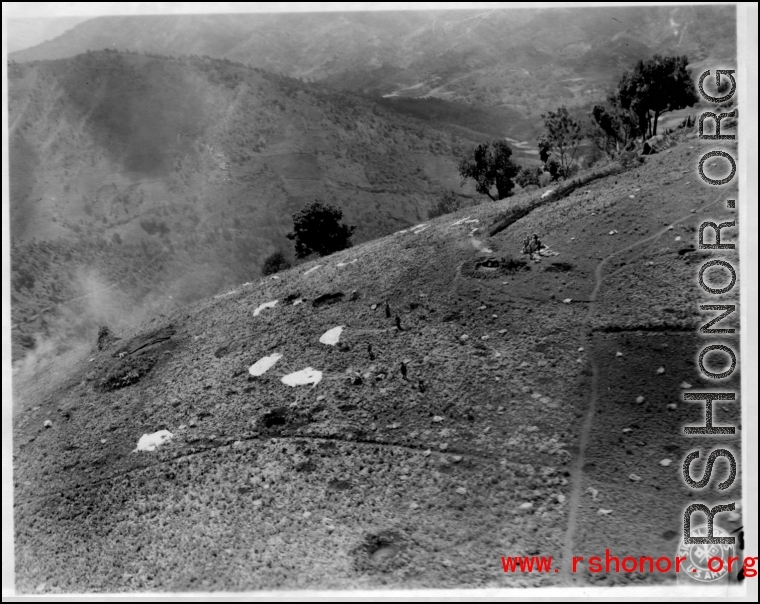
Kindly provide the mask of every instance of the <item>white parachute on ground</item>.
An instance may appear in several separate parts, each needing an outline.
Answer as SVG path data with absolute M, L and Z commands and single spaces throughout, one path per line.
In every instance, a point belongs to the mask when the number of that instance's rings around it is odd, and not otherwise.
M 282 354 L 278 353 L 274 353 L 274 354 L 261 358 L 248 369 L 251 376 L 258 376 L 262 375 L 267 371 L 282 358 Z
M 320 343 L 333 346 L 337 344 L 344 328 L 344 326 L 338 326 L 329 330 L 322 335 L 319 339 Z
M 283 377 L 281 381 L 285 384 L 292 387 L 300 385 L 314 384 L 315 385 L 321 381 L 322 377 L 322 372 L 309 367 L 308 367 L 300 371 L 289 374 Z
M 142 451 L 154 451 L 159 446 L 169 441 L 173 436 L 173 434 L 167 430 L 161 430 L 151 434 L 145 434 L 138 440 L 137 447 L 133 452 Z
M 270 302 L 264 303 L 259 306 L 254 310 L 253 315 L 253 316 L 257 316 L 265 309 L 274 307 L 277 303 L 279 301 L 275 300 Z

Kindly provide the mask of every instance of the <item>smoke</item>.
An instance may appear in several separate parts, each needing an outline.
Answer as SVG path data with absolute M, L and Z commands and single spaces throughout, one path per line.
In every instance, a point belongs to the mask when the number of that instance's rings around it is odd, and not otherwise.
M 195 302 L 244 281 L 242 270 L 232 270 L 236 263 L 205 250 L 203 262 L 197 257 L 162 256 L 165 265 L 156 281 L 148 282 L 136 277 L 132 266 L 125 266 L 124 277 L 115 282 L 109 281 L 92 265 L 79 264 L 72 268 L 66 283 L 67 299 L 54 305 L 50 305 L 34 321 L 36 331 L 31 336 L 35 345 L 18 358 L 14 355 L 13 369 L 14 389 L 16 383 L 32 384 L 54 368 L 77 361 L 94 352 L 99 328 L 104 325 L 117 335 L 150 319 Z M 256 267 L 255 273 L 245 275 L 250 279 L 259 271 Z M 144 257 L 143 261 L 148 262 L 150 257 Z
M 170 297 L 151 293 L 138 301 L 123 290 L 121 282 L 107 283 L 94 268 L 79 266 L 74 272 L 74 278 L 68 289 L 79 294 L 48 309 L 40 318 L 40 329 L 32 335 L 34 347 L 21 358 L 13 361 L 13 377 L 20 382 L 26 382 L 42 374 L 55 364 L 57 357 L 64 356 L 81 358 L 95 345 L 99 326 L 106 325 L 117 334 L 129 327 L 177 306 Z
M 474 249 L 483 254 L 488 255 L 494 252 L 489 248 L 480 240 L 472 236 L 470 238 L 470 242 Z

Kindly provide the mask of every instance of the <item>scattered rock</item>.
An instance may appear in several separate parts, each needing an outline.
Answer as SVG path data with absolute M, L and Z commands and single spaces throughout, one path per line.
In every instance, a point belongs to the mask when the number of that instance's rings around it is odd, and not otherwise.
M 645 398 L 644 396 L 638 396 L 636 399 L 636 403 L 640 404 L 644 402 Z
M 638 482 L 642 480 L 642 478 L 636 474 L 635 473 L 631 473 L 630 475 L 629 473 L 629 479 L 634 482 Z
M 51 428 L 52 426 L 53 425 L 51 420 L 45 420 L 43 424 L 44 428 Z
M 661 366 L 661 367 L 658 368 L 656 372 L 658 374 L 664 374 L 665 372 L 665 368 Z
M 666 459 L 663 459 L 658 463 L 662 466 L 666 467 L 672 464 L 672 460 L 670 459 L 664 458 Z

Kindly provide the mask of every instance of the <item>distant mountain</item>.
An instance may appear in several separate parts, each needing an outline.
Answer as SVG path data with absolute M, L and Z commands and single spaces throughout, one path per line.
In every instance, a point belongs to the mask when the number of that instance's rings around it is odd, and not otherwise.
M 729 59 L 736 55 L 735 8 L 731 6 L 644 6 L 558 9 L 509 9 L 466 11 L 382 11 L 378 12 L 102 17 L 81 24 L 56 39 L 10 55 L 14 61 L 56 59 L 105 48 L 176 55 L 191 54 L 230 59 L 307 80 L 326 80 L 339 87 L 378 95 L 427 96 L 487 105 L 507 105 L 520 110 L 544 109 L 544 102 L 582 105 L 596 87 L 607 88 L 631 62 L 657 52 L 687 54 L 694 62 L 710 57 Z
M 6 35 L 7 49 L 10 53 L 30 48 L 59 36 L 76 25 L 89 19 L 86 17 L 58 17 L 56 18 L 11 18 L 7 19 Z
M 356 242 L 365 241 L 424 220 L 429 208 L 447 188 L 473 195 L 472 189 L 461 189 L 455 161 L 467 144 L 462 138 L 386 109 L 372 101 L 222 60 L 165 58 L 101 51 L 58 61 L 11 65 L 9 71 L 10 176 L 14 282 L 14 322 L 39 326 L 41 310 L 127 280 L 120 288 L 126 298 L 141 301 L 148 295 L 180 304 L 216 292 L 223 286 L 257 277 L 263 257 L 280 248 L 292 257 L 292 244 L 284 236 L 292 227 L 292 214 L 316 197 L 343 208 L 346 222 L 357 225 Z

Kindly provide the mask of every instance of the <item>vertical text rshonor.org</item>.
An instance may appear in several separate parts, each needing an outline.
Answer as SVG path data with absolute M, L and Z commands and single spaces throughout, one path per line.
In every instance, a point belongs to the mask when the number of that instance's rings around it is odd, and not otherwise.
M 716 339 L 704 346 L 698 356 L 697 364 L 700 372 L 716 384 L 714 392 L 683 392 L 684 401 L 699 401 L 705 403 L 705 426 L 684 426 L 684 433 L 688 435 L 735 435 L 736 426 L 713 426 L 713 402 L 736 402 L 736 392 L 720 391 L 720 383 L 732 375 L 737 366 L 737 355 L 730 344 L 738 335 L 735 328 L 713 327 L 737 310 L 732 291 L 737 281 L 736 269 L 730 262 L 735 261 L 736 245 L 720 241 L 726 234 L 722 230 L 736 227 L 735 220 L 716 222 L 707 220 L 701 223 L 698 234 L 698 249 L 712 250 L 721 257 L 708 260 L 698 270 L 698 284 L 709 297 L 700 307 L 700 311 L 716 311 L 720 312 L 699 328 L 699 333 Z M 735 536 L 717 537 L 713 535 L 714 517 L 718 512 L 735 511 L 735 500 L 710 507 L 703 502 L 693 503 L 686 508 L 683 519 L 683 544 L 735 544 Z M 726 491 L 734 482 L 738 471 L 736 460 L 732 452 L 725 448 L 717 448 L 710 452 L 705 465 L 703 477 L 699 482 L 692 479 L 689 470 L 690 463 L 701 456 L 699 450 L 691 451 L 683 461 L 683 478 L 692 489 L 704 489 L 710 481 L 714 463 L 720 457 L 725 457 L 730 467 L 728 477 L 718 485 L 718 491 Z M 728 184 L 736 174 L 736 163 L 731 154 L 721 150 L 711 150 L 704 154 L 699 161 L 698 172 L 704 182 L 717 187 Z M 698 122 L 699 140 L 736 141 L 736 134 L 721 134 L 721 121 L 725 118 L 736 118 L 736 109 L 726 113 L 702 112 Z M 730 90 L 723 96 L 712 96 L 705 91 L 705 80 L 712 75 L 710 69 L 701 74 L 698 87 L 700 95 L 707 101 L 719 105 L 730 100 L 736 93 L 735 69 L 717 69 L 715 75 L 715 86 L 719 91 L 727 76 L 731 84 Z M 723 158 L 730 164 L 730 172 L 725 178 L 713 179 L 704 173 L 704 162 L 713 157 Z M 707 518 L 707 536 L 691 536 L 691 519 L 693 512 L 703 512 Z M 731 364 L 725 371 L 710 371 L 707 355 L 723 355 Z M 705 120 L 713 120 L 714 134 L 704 134 Z M 726 199 L 726 207 L 735 209 L 735 199 Z M 707 228 L 711 231 L 712 244 L 705 241 Z M 719 279 L 723 279 L 723 283 L 715 283 Z

